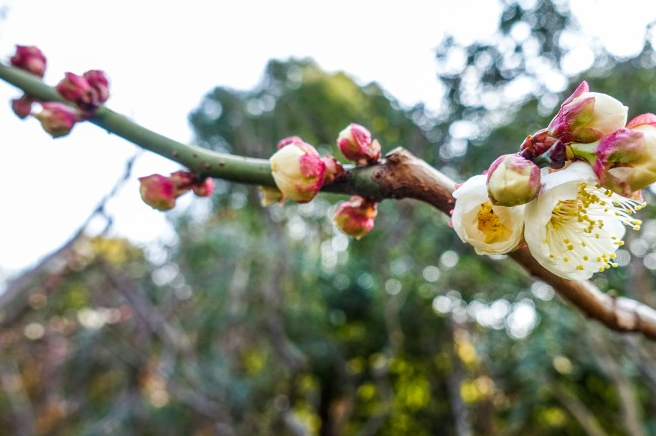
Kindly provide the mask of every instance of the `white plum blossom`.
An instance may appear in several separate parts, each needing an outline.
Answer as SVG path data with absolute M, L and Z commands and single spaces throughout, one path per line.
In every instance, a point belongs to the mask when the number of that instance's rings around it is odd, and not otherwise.
M 589 164 L 580 161 L 572 163 L 563 170 L 550 173 L 542 177 L 542 189 L 539 196 L 525 207 L 525 223 L 524 237 L 530 251 L 537 261 L 548 270 L 561 277 L 573 280 L 584 280 L 589 278 L 595 273 L 618 265 L 615 261 L 616 251 L 622 244 L 626 225 L 638 231 L 641 221 L 632 218 L 631 214 L 645 206 L 644 202 L 624 197 L 600 186 L 598 179 Z
M 486 182 L 487 176 L 479 175 L 469 179 L 452 194 L 456 200 L 452 216 L 452 225 L 455 231 L 462 241 L 468 243 L 473 246 L 477 254 L 504 254 L 516 248 L 521 241 L 524 224 L 523 213 L 524 205 L 508 207 L 493 205 L 488 197 Z

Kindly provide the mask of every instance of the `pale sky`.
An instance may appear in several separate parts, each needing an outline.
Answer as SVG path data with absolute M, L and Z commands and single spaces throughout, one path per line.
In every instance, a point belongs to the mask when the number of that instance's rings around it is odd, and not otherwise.
M 0 58 L 7 62 L 17 44 L 39 46 L 49 59 L 45 82 L 54 86 L 67 70 L 80 74 L 89 69 L 103 69 L 111 80 L 111 97 L 106 105 L 145 126 L 186 143 L 193 137 L 186 117 L 215 85 L 247 90 L 257 83 L 269 58 L 312 57 L 327 71 L 343 70 L 363 83 L 377 81 L 404 104 L 424 103 L 437 108 L 440 97 L 433 51 L 445 32 L 456 34 L 465 42 L 488 36 L 495 30 L 499 9 L 494 0 L 427 1 L 346 1 L 314 2 L 305 0 L 173 1 L 0 0 L 0 7 L 7 6 L 7 20 L 0 22 Z M 0 222 L 0 280 L 29 266 L 67 240 L 122 174 L 126 160 L 135 153 L 136 147 L 89 124 L 78 124 L 70 135 L 53 141 L 34 120 L 19 121 L 9 109 L 9 100 L 21 94 L 13 87 L 0 81 L 1 186 L 5 187 Z M 585 48 L 590 41 L 598 39 L 619 55 L 631 55 L 640 49 L 645 24 L 656 17 L 653 1 L 575 0 L 572 5 L 591 40 L 572 40 L 572 46 L 581 48 L 571 60 L 573 70 L 588 62 Z M 163 213 L 151 209 L 140 201 L 136 177 L 155 173 L 167 174 L 180 166 L 147 152 L 138 157 L 133 179 L 108 206 L 115 220 L 114 233 L 144 244 L 170 234 Z

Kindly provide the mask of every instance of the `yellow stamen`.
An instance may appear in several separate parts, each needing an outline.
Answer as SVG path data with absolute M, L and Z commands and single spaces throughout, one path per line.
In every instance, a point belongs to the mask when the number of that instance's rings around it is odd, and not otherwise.
M 511 230 L 501 223 L 499 216 L 494 211 L 491 202 L 488 201 L 480 206 L 480 209 L 477 215 L 478 224 L 477 225 L 478 229 L 485 234 L 484 242 L 490 244 L 507 240 L 511 235 Z

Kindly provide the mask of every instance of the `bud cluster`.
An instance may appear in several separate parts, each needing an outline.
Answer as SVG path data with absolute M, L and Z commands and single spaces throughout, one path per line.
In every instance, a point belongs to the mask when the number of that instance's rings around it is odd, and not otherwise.
M 628 108 L 611 96 L 602 93 L 590 92 L 588 84 L 584 81 L 577 88 L 572 95 L 563 102 L 559 110 L 547 127 L 527 137 L 517 155 L 510 155 L 497 159 L 488 170 L 488 193 L 493 204 L 508 206 L 527 203 L 539 194 L 540 176 L 538 165 L 547 166 L 554 170 L 560 170 L 574 160 L 585 160 L 591 165 L 601 186 L 628 198 L 636 197 L 638 191 L 656 181 L 656 115 L 649 113 L 637 116 L 627 123 Z
M 29 46 L 17 45 L 15 54 L 10 59 L 10 64 L 17 68 L 28 72 L 40 78 L 44 77 L 47 61 L 45 56 L 39 48 L 34 46 Z M 37 100 L 25 93 L 21 98 L 11 100 L 11 106 L 14 113 L 21 119 L 27 118 L 31 114 L 32 104 Z
M 347 172 L 343 165 L 332 155 L 320 156 L 315 147 L 294 135 L 278 142 L 278 151 L 269 158 L 273 177 L 277 188 L 260 187 L 262 203 L 265 207 L 289 199 L 298 203 L 307 203 L 315 197 L 324 185 L 338 183 L 346 179 Z M 338 205 L 334 211 L 333 222 L 340 231 L 357 239 L 361 238 L 373 228 L 377 207 L 375 201 L 354 195 L 350 200 Z M 380 161 L 380 145 L 366 128 L 358 124 L 351 123 L 338 134 L 336 145 L 346 159 L 354 161 L 357 166 L 373 165 Z
M 66 100 L 74 104 L 80 109 L 86 118 L 92 117 L 94 113 L 109 97 L 109 82 L 104 72 L 100 70 L 90 70 L 80 76 L 70 72 L 65 73 L 65 78 L 61 80 L 55 88 L 60 95 Z
M 85 120 L 93 116 L 95 112 L 109 97 L 109 82 L 104 72 L 100 70 L 89 70 L 81 76 L 68 72 L 55 88 L 64 100 L 70 102 L 73 106 L 58 102 L 40 102 L 35 98 L 25 94 L 21 97 L 11 101 L 12 110 L 19 118 L 24 119 L 32 115 L 32 107 L 34 103 L 40 103 L 41 111 L 34 116 L 41 124 L 44 130 L 55 138 L 67 135 L 77 122 Z M 47 60 L 45 56 L 38 47 L 17 45 L 15 54 L 10 58 L 11 65 L 42 78 L 44 77 Z
M 185 171 L 177 171 L 167 177 L 159 174 L 154 174 L 139 178 L 141 199 L 147 204 L 155 209 L 163 211 L 170 210 L 175 206 L 177 198 L 189 191 L 200 197 L 209 197 L 213 192 L 215 185 L 214 179 L 208 178 L 201 179 L 193 173 Z
M 488 169 L 487 174 L 472 177 L 453 193 L 456 202 L 452 216 L 452 225 L 460 238 L 473 246 L 478 254 L 504 254 L 525 243 L 538 263 L 560 277 L 574 280 L 587 279 L 593 274 L 618 265 L 615 251 L 622 245 L 626 227 L 638 230 L 641 224 L 632 214 L 645 206 L 640 190 L 656 181 L 656 114 L 642 114 L 627 123 L 628 108 L 611 96 L 591 91 L 584 81 L 562 105 L 547 127 L 526 138 L 518 153 L 498 157 Z

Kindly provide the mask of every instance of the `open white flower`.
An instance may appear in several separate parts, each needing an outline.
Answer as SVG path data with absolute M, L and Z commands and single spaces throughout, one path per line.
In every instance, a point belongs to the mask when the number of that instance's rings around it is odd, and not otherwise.
M 471 244 L 478 254 L 501 254 L 506 253 L 517 247 L 520 242 L 524 225 L 523 213 L 524 205 L 509 207 L 492 205 L 488 197 L 486 183 L 487 176 L 479 175 L 469 179 L 452 194 L 456 200 L 452 218 L 452 226 L 462 241 Z
M 543 187 L 538 198 L 526 205 L 524 238 L 532 254 L 540 264 L 553 273 L 561 277 L 573 280 L 582 280 L 590 278 L 595 272 L 601 272 L 608 268 L 617 266 L 615 252 L 622 244 L 626 225 L 638 231 L 641 221 L 632 218 L 631 214 L 646 205 L 640 201 L 623 197 L 607 189 L 601 187 L 590 165 L 579 161 L 571 164 L 563 170 L 548 174 L 542 178 Z

